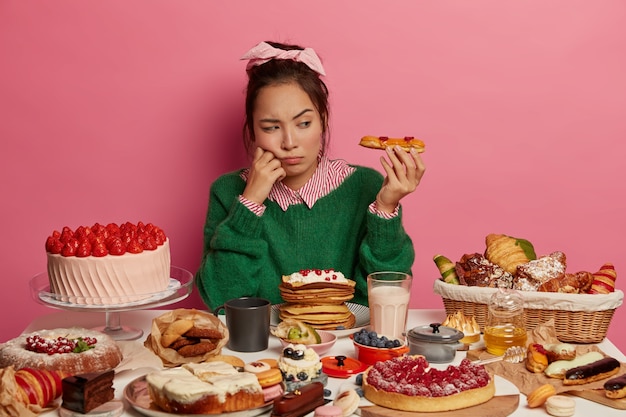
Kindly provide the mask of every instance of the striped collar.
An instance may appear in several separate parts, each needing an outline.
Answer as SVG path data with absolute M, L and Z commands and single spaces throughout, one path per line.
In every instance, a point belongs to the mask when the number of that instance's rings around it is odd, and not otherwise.
M 343 160 L 331 160 L 324 156 L 318 158 L 318 164 L 317 168 L 310 179 L 297 191 L 289 188 L 281 182 L 275 183 L 269 194 L 268 199 L 276 203 L 285 211 L 292 205 L 304 203 L 309 209 L 312 208 L 316 201 L 327 195 L 338 187 L 355 169 Z M 245 180 L 247 180 L 249 168 L 242 170 L 241 177 Z

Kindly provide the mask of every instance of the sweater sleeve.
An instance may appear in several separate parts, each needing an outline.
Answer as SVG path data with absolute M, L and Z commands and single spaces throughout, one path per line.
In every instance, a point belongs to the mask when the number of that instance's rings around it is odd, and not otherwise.
M 263 218 L 253 213 L 237 199 L 244 186 L 243 180 L 232 174 L 227 174 L 212 185 L 210 195 L 209 206 L 204 231 L 204 250 L 201 265 L 196 275 L 196 285 L 205 304 L 212 309 L 235 297 L 256 295 L 258 291 L 261 264 L 260 259 L 267 255 L 267 244 L 260 237 Z
M 403 216 L 402 206 L 400 206 L 397 216 L 387 219 L 379 216 L 368 210 L 366 218 L 366 231 L 359 248 L 359 259 L 358 274 L 363 277 L 356 290 L 355 301 L 362 300 L 367 300 L 367 293 L 366 278 L 369 273 L 379 271 L 396 271 L 410 274 L 415 257 L 413 242 L 405 230 L 402 222 Z M 373 179 L 371 177 L 366 180 L 367 184 L 363 185 L 375 197 L 382 183 L 382 178 Z

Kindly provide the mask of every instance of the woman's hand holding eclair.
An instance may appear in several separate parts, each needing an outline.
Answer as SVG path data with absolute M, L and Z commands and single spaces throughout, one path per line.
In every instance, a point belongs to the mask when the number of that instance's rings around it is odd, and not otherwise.
M 389 162 L 383 157 L 380 158 L 381 163 L 387 175 L 379 192 L 376 199 L 376 205 L 378 210 L 389 213 L 394 212 L 401 199 L 415 190 L 419 184 L 425 172 L 425 166 L 417 150 L 413 149 L 407 152 L 398 146 L 391 148 L 386 148 L 387 155 L 389 159 Z

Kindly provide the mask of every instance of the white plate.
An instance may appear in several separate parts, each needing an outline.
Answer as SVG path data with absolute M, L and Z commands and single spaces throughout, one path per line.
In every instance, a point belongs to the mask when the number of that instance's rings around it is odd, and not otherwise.
M 103 309 L 101 308 L 114 309 L 138 306 L 162 300 L 172 295 L 181 287 L 181 283 L 176 279 L 170 277 L 168 286 L 164 291 L 145 295 L 139 300 L 131 302 L 111 304 L 105 304 L 106 298 L 101 298 L 95 297 L 89 298 L 90 304 L 81 304 L 64 301 L 60 299 L 69 297 L 44 291 L 39 293 L 39 299 L 43 302 L 50 305 L 63 308 L 79 306 L 83 309 Z M 81 298 L 85 299 L 89 297 L 71 297 L 76 298 Z M 123 298 L 123 296 L 118 296 L 113 298 Z
M 347 302 L 345 303 L 348 308 L 355 316 L 355 326 L 349 329 L 335 329 L 337 330 L 324 329 L 324 330 L 334 334 L 339 338 L 348 336 L 370 324 L 370 312 L 369 307 L 354 303 Z M 271 312 L 271 325 L 276 326 L 280 322 L 279 315 L 279 307 L 283 304 L 272 305 Z
M 202 416 L 239 417 L 255 417 L 268 411 L 273 407 L 273 402 L 267 403 L 260 407 L 240 411 L 216 414 L 180 414 L 168 413 L 153 405 L 149 393 L 145 375 L 130 382 L 124 389 L 124 397 L 131 405 L 134 409 L 140 413 L 150 417 L 193 417 Z

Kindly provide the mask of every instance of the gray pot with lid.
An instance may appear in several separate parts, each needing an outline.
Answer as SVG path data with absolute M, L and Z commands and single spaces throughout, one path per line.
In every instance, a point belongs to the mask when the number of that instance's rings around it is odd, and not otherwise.
M 409 354 L 414 355 L 423 355 L 429 363 L 448 363 L 453 361 L 457 350 L 465 345 L 459 341 L 464 337 L 464 333 L 451 327 L 443 326 L 439 323 L 430 323 L 432 324 L 415 327 L 406 333 L 409 344 Z

